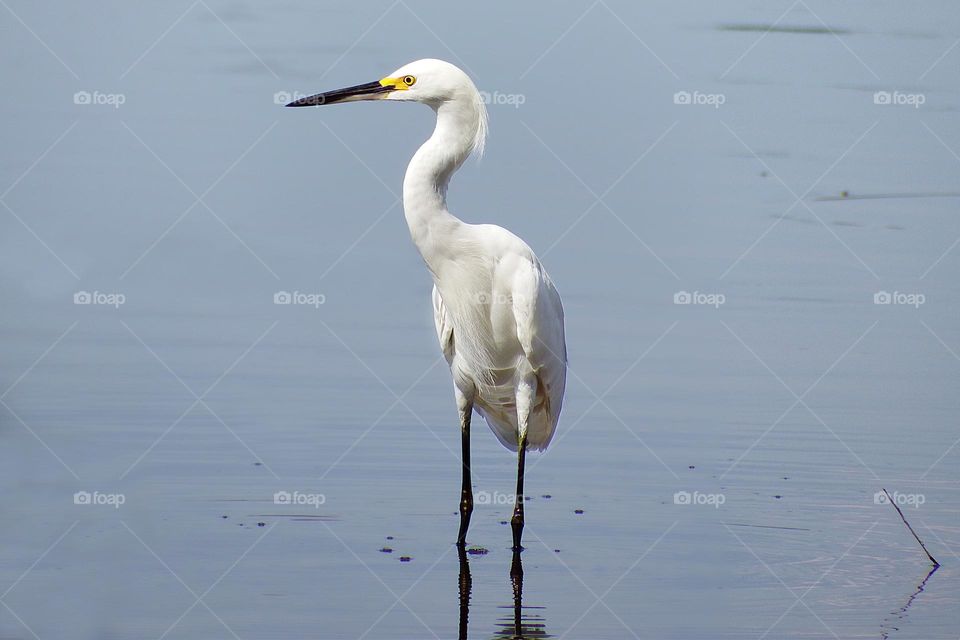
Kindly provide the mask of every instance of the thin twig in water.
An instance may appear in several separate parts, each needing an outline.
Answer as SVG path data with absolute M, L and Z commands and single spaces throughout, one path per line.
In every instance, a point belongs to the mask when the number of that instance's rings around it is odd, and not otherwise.
M 902 511 L 885 488 L 881 488 L 887 497 L 888 501 L 896 510 L 902 520 L 935 567 L 939 567 L 940 563 L 932 556 L 920 538 L 906 519 Z

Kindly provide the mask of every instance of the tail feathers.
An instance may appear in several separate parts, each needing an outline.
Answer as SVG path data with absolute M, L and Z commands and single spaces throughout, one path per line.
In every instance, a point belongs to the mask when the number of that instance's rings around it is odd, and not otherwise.
M 475 407 L 479 414 L 483 417 L 494 434 L 504 447 L 515 452 L 518 448 L 519 429 L 515 408 L 491 405 L 478 401 Z M 527 445 L 528 450 L 542 451 L 546 449 L 552 438 L 555 426 L 549 418 L 549 413 L 543 410 L 543 406 L 538 406 L 532 413 L 528 426 Z

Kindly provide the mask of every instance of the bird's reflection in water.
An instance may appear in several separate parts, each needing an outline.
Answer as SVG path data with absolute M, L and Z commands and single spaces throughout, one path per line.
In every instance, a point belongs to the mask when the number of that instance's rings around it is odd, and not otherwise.
M 499 608 L 509 609 L 510 613 L 499 618 L 496 624 L 498 628 L 492 637 L 496 639 L 527 640 L 553 637 L 546 632 L 544 619 L 540 612 L 544 607 L 523 606 L 523 570 L 520 552 L 514 550 L 510 570 L 510 581 L 512 588 L 512 605 L 505 605 Z M 459 635 L 460 640 L 466 640 L 468 636 L 468 622 L 472 583 L 469 563 L 465 549 L 458 548 L 460 566 L 459 579 L 459 602 L 460 606 Z

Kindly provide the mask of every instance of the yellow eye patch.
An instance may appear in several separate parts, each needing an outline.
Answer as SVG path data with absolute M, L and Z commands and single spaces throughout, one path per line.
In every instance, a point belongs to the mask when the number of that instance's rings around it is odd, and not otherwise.
M 417 79 L 411 75 L 406 75 L 398 78 L 387 77 L 380 80 L 381 86 L 387 87 L 391 87 L 395 90 L 407 90 L 416 83 Z

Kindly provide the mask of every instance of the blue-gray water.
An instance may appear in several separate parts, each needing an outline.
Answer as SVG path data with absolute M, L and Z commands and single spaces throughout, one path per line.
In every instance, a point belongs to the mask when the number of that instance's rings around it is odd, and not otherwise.
M 432 332 L 428 277 L 409 240 L 396 198 L 406 161 L 433 125 L 426 107 L 373 104 L 286 111 L 276 103 L 290 96 L 374 80 L 417 57 L 441 57 L 465 67 L 490 96 L 491 138 L 483 161 L 468 163 L 451 187 L 450 208 L 467 220 L 503 223 L 540 253 L 564 298 L 571 365 L 564 414 L 552 448 L 529 464 L 522 617 L 538 633 L 571 638 L 955 638 L 960 626 L 960 519 L 958 222 L 960 12 L 952 2 L 596 3 L 285 2 L 41 3 L 6 0 L 0 10 L 4 60 L 0 170 L 0 482 L 0 634 L 5 638 L 454 638 L 459 630 L 457 523 L 459 437 L 450 383 Z M 513 621 L 509 516 L 515 461 L 478 422 L 472 443 L 478 504 L 467 541 L 490 552 L 471 556 L 470 638 L 494 637 Z M 893 508 L 874 499 L 885 486 L 942 566 L 917 593 L 930 565 Z M 122 306 L 73 303 L 81 291 L 124 295 Z M 279 291 L 312 295 L 323 305 L 273 303 Z M 120 506 L 73 503 L 83 492 Z M 306 504 L 274 504 L 284 490 Z

